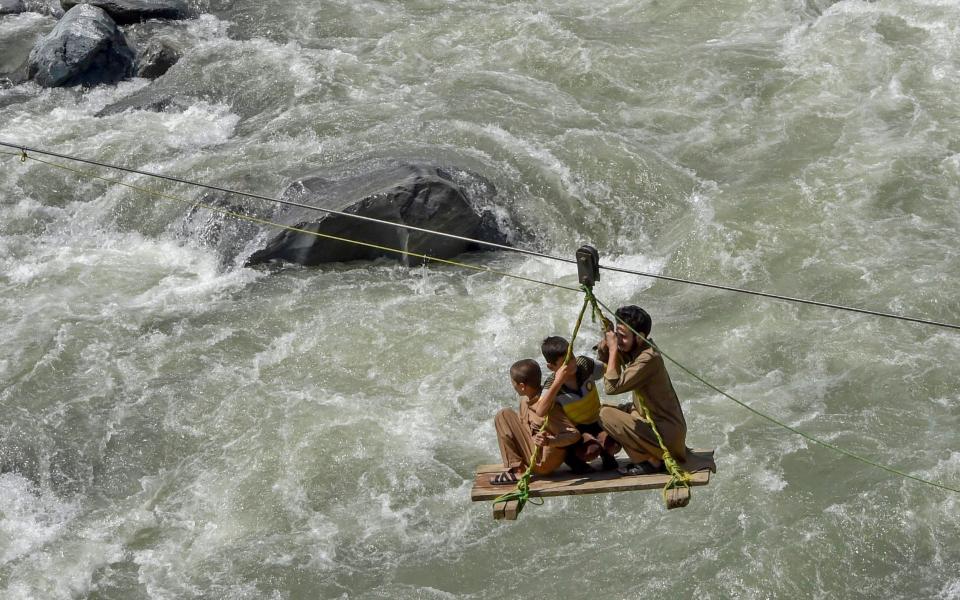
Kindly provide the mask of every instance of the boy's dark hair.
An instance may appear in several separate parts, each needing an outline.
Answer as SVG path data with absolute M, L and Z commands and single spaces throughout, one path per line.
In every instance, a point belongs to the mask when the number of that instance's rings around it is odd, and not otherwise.
M 544 358 L 548 363 L 553 364 L 565 357 L 569 347 L 567 340 L 558 336 L 551 336 L 544 339 L 541 345 L 541 351 Z
M 649 314 L 643 309 L 635 305 L 629 305 L 618 308 L 615 312 L 615 315 L 618 320 L 623 322 L 637 332 L 642 333 L 646 338 L 650 334 L 652 326 L 652 320 Z
M 541 387 L 541 380 L 542 374 L 541 369 L 538 363 L 531 359 L 524 359 L 514 363 L 511 367 L 510 374 L 512 381 L 522 384 L 537 388 Z

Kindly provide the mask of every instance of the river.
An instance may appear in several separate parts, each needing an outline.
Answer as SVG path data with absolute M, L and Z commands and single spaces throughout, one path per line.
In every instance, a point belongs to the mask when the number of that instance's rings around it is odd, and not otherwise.
M 469 501 L 474 466 L 499 459 L 492 415 L 516 402 L 506 372 L 512 361 L 538 354 L 542 337 L 569 334 L 580 303 L 577 294 L 445 265 L 401 266 L 390 260 L 313 268 L 251 269 L 227 260 L 185 224 L 185 206 L 0 154 L 0 595 L 8 599 L 593 598 L 960 598 L 960 496 L 884 472 L 805 441 L 742 408 L 669 365 L 687 417 L 689 446 L 716 449 L 719 471 L 684 510 L 665 511 L 658 491 L 552 498 L 509 523 L 492 521 L 489 504 Z M 494 183 L 498 202 L 530 232 L 530 247 L 570 258 L 581 243 L 593 243 L 609 265 L 960 323 L 960 103 L 960 4 L 951 0 L 686 0 L 572 1 L 212 0 L 195 3 L 195 19 L 126 27 L 131 38 L 161 35 L 183 50 L 183 59 L 157 83 L 182 93 L 188 107 L 95 117 L 103 108 L 152 84 L 143 78 L 91 89 L 42 89 L 29 82 L 0 90 L 0 139 L 275 197 L 296 176 L 386 160 L 419 160 L 469 169 Z M 913 475 L 960 488 L 960 335 L 955 331 L 605 271 L 595 293 L 608 305 L 641 304 L 652 314 L 654 338 L 668 353 L 735 397 L 799 430 Z M 11 69 L 55 23 L 52 17 L 26 13 L 0 17 L 0 66 Z M 571 265 L 507 252 L 463 256 L 474 264 L 568 285 L 577 283 Z M 125 174 L 123 180 L 196 201 L 198 190 Z M 576 350 L 588 354 L 597 332 L 589 323 Z

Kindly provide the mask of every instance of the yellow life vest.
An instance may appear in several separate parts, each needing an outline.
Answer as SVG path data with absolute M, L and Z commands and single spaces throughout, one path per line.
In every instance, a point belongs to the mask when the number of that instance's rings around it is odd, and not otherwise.
M 557 400 L 561 405 L 567 417 L 575 424 L 590 424 L 598 421 L 601 404 L 595 381 L 588 380 L 580 387 L 578 399 L 575 394 L 562 388 Z

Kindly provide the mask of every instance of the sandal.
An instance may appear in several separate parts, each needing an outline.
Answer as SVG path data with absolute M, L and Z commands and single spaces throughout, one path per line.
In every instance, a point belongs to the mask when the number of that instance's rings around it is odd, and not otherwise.
M 609 470 L 614 470 L 619 468 L 619 464 L 615 456 L 606 453 L 601 455 L 602 457 L 602 470 L 606 471 Z
M 618 472 L 622 475 L 627 476 L 635 476 L 642 475 L 661 474 L 666 472 L 665 466 L 662 464 L 658 467 L 653 465 L 647 461 L 639 463 L 631 463 L 623 467 L 618 468 Z
M 518 476 L 513 471 L 504 471 L 490 478 L 489 483 L 492 485 L 509 485 L 516 484 L 519 480 Z

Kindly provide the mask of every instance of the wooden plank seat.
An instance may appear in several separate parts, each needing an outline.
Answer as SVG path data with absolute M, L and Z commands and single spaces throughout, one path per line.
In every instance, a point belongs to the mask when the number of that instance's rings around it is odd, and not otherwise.
M 615 470 L 599 471 L 583 474 L 574 474 L 565 466 L 553 474 L 546 476 L 534 476 L 530 483 L 530 497 L 541 497 L 590 494 L 656 489 L 660 491 L 670 479 L 666 474 L 627 476 L 621 475 Z M 503 464 L 478 465 L 471 494 L 471 501 L 490 501 L 516 488 L 512 485 L 494 485 L 489 482 L 491 477 L 504 470 Z M 692 474 L 691 486 L 703 486 L 709 484 L 711 472 L 716 472 L 713 450 L 695 450 L 688 452 L 687 461 L 679 464 Z M 494 518 L 511 520 L 517 517 L 516 502 L 501 502 L 494 505 Z M 670 500 L 677 506 L 685 506 L 685 499 L 677 497 Z M 679 490 L 674 496 L 688 494 L 687 490 Z M 619 458 L 620 465 L 628 464 L 625 458 Z

